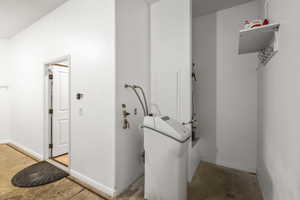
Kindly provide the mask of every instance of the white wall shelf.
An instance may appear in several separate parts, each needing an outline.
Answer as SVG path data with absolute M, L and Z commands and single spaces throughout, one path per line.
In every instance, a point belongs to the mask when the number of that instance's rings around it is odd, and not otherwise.
M 273 23 L 275 24 L 271 24 L 251 29 L 245 29 L 240 31 L 239 46 L 239 54 L 251 53 L 263 51 L 265 49 L 270 47 L 271 46 L 273 47 L 274 51 L 278 51 L 277 44 L 274 44 L 274 42 L 278 43 L 277 34 L 276 34 L 279 30 L 280 24 L 278 23 Z

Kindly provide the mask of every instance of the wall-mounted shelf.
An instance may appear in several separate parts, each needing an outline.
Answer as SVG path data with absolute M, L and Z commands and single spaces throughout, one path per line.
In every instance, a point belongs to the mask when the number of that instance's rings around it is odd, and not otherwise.
M 271 46 L 273 46 L 274 51 L 277 51 L 277 44 L 273 45 L 272 44 L 272 43 L 277 42 L 276 35 L 278 34 L 276 34 L 279 30 L 280 24 L 278 23 L 274 23 L 276 24 L 271 24 L 251 29 L 247 29 L 243 30 L 240 31 L 239 46 L 239 54 L 241 54 L 259 52 Z

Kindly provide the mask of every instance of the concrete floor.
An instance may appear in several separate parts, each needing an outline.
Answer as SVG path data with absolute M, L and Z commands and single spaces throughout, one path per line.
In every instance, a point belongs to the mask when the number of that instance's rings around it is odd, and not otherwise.
M 217 166 L 213 164 L 202 162 L 200 165 L 194 178 L 188 189 L 188 200 L 263 200 L 262 195 L 259 188 L 257 180 L 255 175 L 244 172 L 223 167 Z M 123 200 L 143 200 L 144 189 L 143 184 L 143 179 L 141 178 L 134 184 L 123 194 L 119 197 Z
M 261 192 L 259 188 L 257 180 L 255 175 L 236 170 L 218 166 L 212 164 L 206 163 L 201 163 L 199 168 L 189 188 L 189 200 L 263 200 Z
M 105 200 L 67 178 L 61 180 L 57 182 L 43 186 L 32 188 L 18 188 L 13 186 L 10 181 L 13 176 L 19 171 L 35 163 L 35 161 L 23 154 L 18 152 L 7 145 L 0 145 L 0 200 Z M 261 194 L 256 180 L 256 176 L 243 172 L 222 167 L 207 163 L 201 163 L 196 175 L 189 187 L 189 200 L 262 200 Z M 123 194 L 117 199 L 120 200 L 143 200 L 143 177 L 134 184 Z

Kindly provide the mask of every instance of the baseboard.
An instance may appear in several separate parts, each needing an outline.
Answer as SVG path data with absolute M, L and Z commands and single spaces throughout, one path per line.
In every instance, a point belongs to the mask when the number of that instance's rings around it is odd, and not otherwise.
M 129 191 L 130 188 L 138 182 L 136 181 L 139 181 L 143 176 L 144 178 L 144 172 L 142 172 L 142 173 L 135 177 L 131 183 L 127 185 L 120 188 L 116 187 L 114 195 L 114 197 L 117 197 L 126 191 Z
M 26 147 L 25 146 L 13 141 L 9 141 L 8 144 L 10 146 L 13 148 L 14 148 L 19 151 L 29 156 L 30 157 L 31 157 L 35 160 L 39 161 L 43 160 L 43 156 L 40 154 Z
M 71 175 L 70 179 L 74 181 L 88 189 L 106 198 L 107 199 L 113 199 L 114 196 L 115 198 L 115 190 L 97 182 L 94 180 L 76 171 L 71 169 L 70 171 L 70 175 Z M 39 161 L 43 160 L 43 156 L 40 154 L 26 147 L 25 146 L 15 142 L 7 140 L 6 141 L 5 139 L 4 144 L 8 144 L 9 146 L 26 155 L 32 158 L 37 161 Z
M 244 166 L 238 165 L 231 163 L 230 163 L 223 161 L 217 161 L 216 164 L 222 166 L 229 168 L 230 168 L 238 170 L 247 172 L 252 173 L 256 173 L 256 169 L 252 169 Z
M 108 199 L 112 199 L 114 198 L 116 194 L 115 190 L 102 184 L 101 184 L 94 180 L 76 171 L 71 169 L 70 171 L 70 175 L 75 179 L 72 179 L 76 182 L 79 182 L 79 184 L 83 184 L 83 186 L 88 188 L 90 189 L 101 196 L 102 196 Z
M 10 140 L 8 139 L 0 139 L 0 144 L 6 144 L 10 143 Z

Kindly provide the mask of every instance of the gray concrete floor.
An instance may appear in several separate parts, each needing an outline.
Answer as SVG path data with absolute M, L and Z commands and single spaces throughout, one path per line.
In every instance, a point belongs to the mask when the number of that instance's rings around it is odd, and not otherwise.
M 263 200 L 256 177 L 256 175 L 240 171 L 218 166 L 211 164 L 202 162 L 199 167 L 195 176 L 189 188 L 189 200 Z

